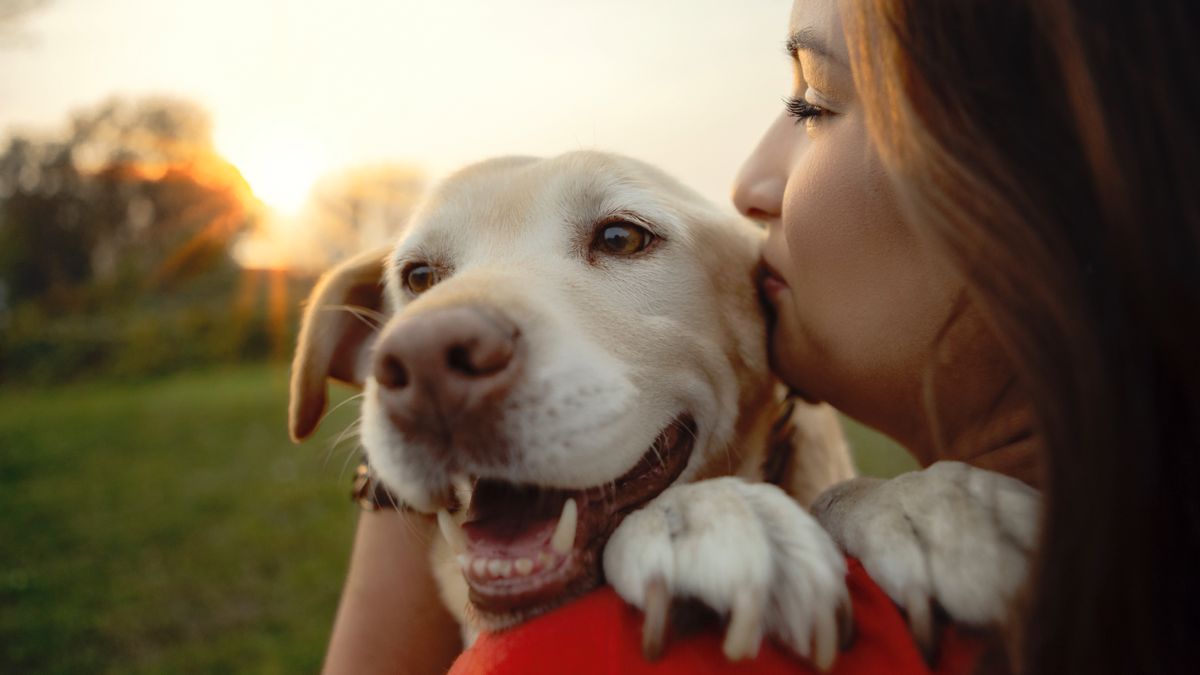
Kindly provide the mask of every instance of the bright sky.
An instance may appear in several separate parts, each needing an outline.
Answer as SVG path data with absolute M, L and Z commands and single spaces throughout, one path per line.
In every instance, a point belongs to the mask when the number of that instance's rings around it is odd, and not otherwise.
M 656 163 L 715 200 L 727 202 L 732 176 L 787 95 L 791 74 L 782 50 L 789 0 L 343 0 L 52 0 L 20 24 L 24 42 L 0 50 L 0 132 L 56 129 L 71 109 L 93 105 L 112 95 L 170 94 L 195 99 L 212 112 L 218 149 L 242 169 L 256 191 L 275 190 L 283 201 L 292 181 L 355 164 L 392 161 L 420 164 L 436 177 L 465 163 L 499 154 L 553 154 L 580 147 L 619 151 Z
M 0 51 L 0 130 L 60 125 L 70 109 L 94 104 L 110 95 L 175 94 L 197 99 L 213 113 L 219 148 L 236 162 L 289 147 L 330 168 L 363 161 L 414 160 L 437 174 L 476 159 L 503 153 L 549 154 L 580 147 L 615 149 L 658 163 L 712 196 L 724 199 L 734 170 L 785 96 L 791 78 L 780 48 L 789 4 L 786 0 L 396 0 L 344 2 L 280 0 L 55 0 L 26 20 L 21 29 L 30 39 Z

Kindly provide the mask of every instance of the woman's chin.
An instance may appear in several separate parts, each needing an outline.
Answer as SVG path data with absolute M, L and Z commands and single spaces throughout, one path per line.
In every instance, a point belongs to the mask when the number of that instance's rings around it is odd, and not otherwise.
M 813 388 L 807 385 L 812 381 L 801 370 L 800 365 L 810 362 L 811 357 L 804 355 L 804 349 L 800 349 L 802 337 L 787 331 L 781 321 L 773 327 L 769 336 L 769 347 L 768 352 L 770 368 L 783 384 L 787 386 L 791 395 L 797 396 L 809 403 L 819 403 L 822 399 L 813 393 Z

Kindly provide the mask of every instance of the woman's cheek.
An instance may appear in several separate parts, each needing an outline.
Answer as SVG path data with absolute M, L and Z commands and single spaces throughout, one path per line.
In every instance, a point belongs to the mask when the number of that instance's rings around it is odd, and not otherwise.
M 791 311 L 783 313 L 776 339 L 794 342 L 774 348 L 781 376 L 804 380 L 788 383 L 843 407 L 853 408 L 865 381 L 888 388 L 907 385 L 915 377 L 936 331 L 936 321 L 948 304 L 943 294 L 931 297 L 927 269 L 910 228 L 903 223 L 888 181 L 868 143 L 860 120 L 850 117 L 817 132 L 789 178 L 782 219 L 790 259 Z
M 788 273 L 795 313 L 814 338 L 830 332 L 840 333 L 839 323 L 860 324 L 867 316 L 860 305 L 881 291 L 880 280 L 875 278 L 874 269 L 878 264 L 879 212 L 879 196 L 866 180 L 869 176 L 855 119 L 846 119 L 820 130 L 793 167 L 785 195 L 782 214 L 784 234 L 792 267 Z

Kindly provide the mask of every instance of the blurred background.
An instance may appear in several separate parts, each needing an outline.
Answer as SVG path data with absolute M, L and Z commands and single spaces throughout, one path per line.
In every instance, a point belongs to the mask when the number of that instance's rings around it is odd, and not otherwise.
M 428 185 L 464 163 L 501 154 L 553 154 L 586 147 L 622 152 L 658 164 L 714 200 L 725 203 L 736 169 L 789 92 L 790 66 L 782 51 L 789 0 L 594 0 L 419 0 L 342 3 L 325 1 L 0 0 L 0 596 L 0 672 L 304 672 L 318 669 L 343 578 L 356 511 L 346 497 L 358 448 L 351 427 L 358 410 L 345 391 L 315 440 L 293 447 L 285 431 L 287 369 L 301 302 L 320 270 L 359 249 L 390 239 Z M 876 436 L 851 424 L 858 464 L 867 473 L 889 475 L 912 466 L 906 456 Z

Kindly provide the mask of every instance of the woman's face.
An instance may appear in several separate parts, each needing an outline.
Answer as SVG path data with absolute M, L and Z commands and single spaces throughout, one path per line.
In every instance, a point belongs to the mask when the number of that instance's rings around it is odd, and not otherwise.
M 921 380 L 940 332 L 947 324 L 962 284 L 924 248 L 900 214 L 896 200 L 868 134 L 852 76 L 836 0 L 796 0 L 790 18 L 788 50 L 794 62 L 794 99 L 778 116 L 744 166 L 736 183 L 734 199 L 740 212 L 766 223 L 769 234 L 763 258 L 773 272 L 764 283 L 764 292 L 777 315 L 771 335 L 771 356 L 778 375 L 808 399 L 823 400 L 909 444 L 922 435 Z

